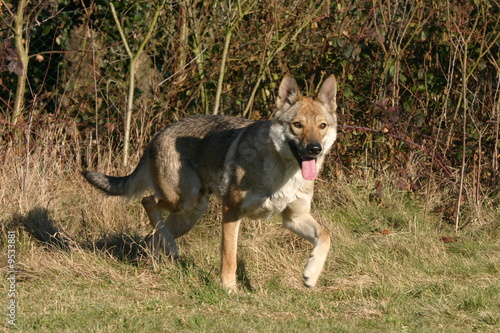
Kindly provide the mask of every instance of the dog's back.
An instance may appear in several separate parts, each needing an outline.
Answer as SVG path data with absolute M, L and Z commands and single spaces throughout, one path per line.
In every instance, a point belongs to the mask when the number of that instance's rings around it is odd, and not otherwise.
M 193 169 L 209 181 L 214 181 L 213 175 L 223 169 L 226 155 L 230 146 L 240 134 L 242 129 L 256 122 L 236 117 L 217 115 L 206 115 L 185 118 L 175 123 L 156 134 L 151 143 L 147 146 L 137 167 L 131 174 L 123 177 L 114 177 L 95 172 L 84 171 L 83 174 L 90 183 L 107 194 L 113 196 L 136 197 L 149 190 L 161 191 L 160 196 L 170 189 L 181 186 L 182 168 L 188 167 Z

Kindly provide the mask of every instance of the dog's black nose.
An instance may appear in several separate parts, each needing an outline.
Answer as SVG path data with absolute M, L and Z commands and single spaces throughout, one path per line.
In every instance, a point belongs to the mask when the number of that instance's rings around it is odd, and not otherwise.
M 307 147 L 307 149 L 308 153 L 312 156 L 316 156 L 320 154 L 322 150 L 322 148 L 320 144 L 309 144 Z

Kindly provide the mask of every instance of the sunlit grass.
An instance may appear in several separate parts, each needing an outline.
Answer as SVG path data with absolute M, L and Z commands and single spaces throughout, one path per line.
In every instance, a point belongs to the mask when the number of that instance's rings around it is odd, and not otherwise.
M 444 222 L 438 213 L 423 215 L 425 199 L 422 193 L 408 193 L 392 188 L 388 175 L 382 196 L 376 200 L 369 200 L 374 187 L 371 180 L 338 183 L 323 181 L 318 182 L 313 212 L 332 237 L 331 250 L 317 288 L 309 290 L 302 286 L 301 271 L 310 251 L 310 245 L 284 229 L 277 217 L 267 222 L 245 221 L 241 229 L 238 279 L 240 290 L 238 294 L 229 294 L 219 287 L 220 208 L 214 200 L 208 213 L 190 233 L 178 241 L 182 259 L 176 261 L 152 259 L 144 248 L 143 237 L 150 231 L 140 204 L 103 196 L 86 184 L 77 172 L 57 163 L 50 168 L 42 168 L 36 163 L 47 163 L 35 153 L 25 183 L 24 192 L 16 158 L 0 173 L 1 224 L 4 235 L 9 229 L 17 232 L 17 330 L 24 332 L 104 332 L 199 331 L 230 332 L 370 332 L 377 331 L 402 332 L 458 332 L 475 331 L 494 332 L 500 326 L 500 244 L 498 240 L 498 210 L 485 208 L 483 216 L 491 218 L 471 224 L 455 235 L 453 226 Z M 6 238 L 1 241 L 1 253 L 6 253 Z

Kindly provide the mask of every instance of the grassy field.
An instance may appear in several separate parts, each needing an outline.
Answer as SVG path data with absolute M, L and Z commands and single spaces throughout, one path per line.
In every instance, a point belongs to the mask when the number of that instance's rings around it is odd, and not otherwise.
M 0 174 L 0 210 L 2 233 L 1 245 L 3 278 L 3 327 L 24 332 L 305 332 L 498 332 L 500 328 L 500 276 L 499 207 L 486 200 L 482 203 L 480 219 L 471 217 L 457 235 L 439 208 L 448 198 L 438 188 L 412 193 L 397 190 L 386 177 L 377 177 L 384 183 L 384 191 L 373 201 L 374 176 L 356 180 L 318 181 L 313 213 L 332 235 L 332 245 L 329 257 L 317 288 L 309 290 L 302 286 L 301 272 L 311 246 L 285 230 L 278 219 L 267 221 L 246 221 L 242 226 L 239 251 L 238 294 L 228 294 L 218 285 L 220 228 L 220 216 L 217 202 L 212 204 L 209 212 L 191 232 L 180 240 L 181 260 L 155 260 L 145 252 L 142 239 L 149 231 L 144 213 L 138 202 L 105 197 L 83 182 L 77 165 L 58 163 L 57 153 L 47 149 L 34 150 L 28 162 L 23 154 L 12 148 Z M 15 231 L 15 328 L 8 323 L 9 266 L 7 262 L 9 231 Z M 429 214 L 425 214 L 426 201 Z

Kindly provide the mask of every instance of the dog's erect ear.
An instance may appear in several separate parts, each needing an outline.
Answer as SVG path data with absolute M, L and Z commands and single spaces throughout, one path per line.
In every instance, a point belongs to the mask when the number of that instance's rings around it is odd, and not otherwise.
M 337 83 L 334 75 L 330 75 L 324 82 L 321 87 L 318 97 L 318 99 L 327 109 L 331 114 L 335 113 L 337 106 L 336 100 L 337 88 Z
M 279 89 L 278 94 L 278 98 L 276 103 L 278 112 L 284 112 L 289 108 L 298 100 L 301 95 L 300 90 L 295 79 L 290 75 L 286 74 L 282 80 Z

